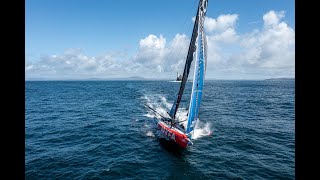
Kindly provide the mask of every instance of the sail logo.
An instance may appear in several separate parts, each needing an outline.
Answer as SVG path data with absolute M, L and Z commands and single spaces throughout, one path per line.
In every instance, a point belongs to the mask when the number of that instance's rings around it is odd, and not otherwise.
M 176 141 L 175 136 L 175 134 L 174 133 L 169 131 L 166 129 L 162 127 L 161 129 L 162 133 L 166 135 L 166 136 L 174 141 Z

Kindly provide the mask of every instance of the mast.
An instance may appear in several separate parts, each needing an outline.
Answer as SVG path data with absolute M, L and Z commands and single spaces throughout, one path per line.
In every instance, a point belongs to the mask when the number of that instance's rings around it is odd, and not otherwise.
M 200 0 L 198 7 L 196 18 L 190 43 L 187 56 L 183 74 L 182 79 L 180 84 L 180 88 L 176 98 L 175 102 L 174 102 L 169 114 L 171 117 L 171 118 L 175 119 L 176 113 L 180 104 L 183 93 L 188 77 L 190 70 L 191 64 L 193 60 L 194 56 L 194 52 L 196 51 L 196 40 L 198 36 L 199 23 L 200 15 L 204 17 L 206 12 L 206 8 L 208 3 L 208 0 Z M 201 13 L 198 12 L 201 11 Z

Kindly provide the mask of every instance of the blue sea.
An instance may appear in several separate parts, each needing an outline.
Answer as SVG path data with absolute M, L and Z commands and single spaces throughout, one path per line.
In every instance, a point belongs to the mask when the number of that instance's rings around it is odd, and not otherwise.
M 253 179 L 295 179 L 295 80 L 289 80 L 233 81 L 229 80 L 209 80 L 205 82 L 197 127 L 194 136 L 193 145 L 184 150 L 177 149 L 162 138 L 154 124 L 157 117 L 144 104 L 151 106 L 161 113 L 168 111 L 174 100 L 180 84 L 176 82 L 166 81 L 25 81 L 25 173 L 26 179 Z M 186 118 L 192 83 L 188 82 L 186 88 L 178 114 L 179 119 Z

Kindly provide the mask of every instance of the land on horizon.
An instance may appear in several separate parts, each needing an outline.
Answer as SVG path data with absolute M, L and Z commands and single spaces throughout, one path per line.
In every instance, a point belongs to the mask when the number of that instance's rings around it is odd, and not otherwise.
M 53 79 L 47 78 L 26 78 L 25 81 L 125 81 L 129 80 L 138 81 L 161 81 L 165 80 L 169 81 L 173 81 L 176 79 L 162 78 L 157 78 L 159 79 L 153 78 L 146 78 L 139 76 L 130 76 L 132 77 L 114 78 L 90 78 L 68 79 L 57 79 L 51 78 Z M 224 79 L 210 78 L 204 80 L 295 80 L 295 78 L 293 77 L 279 77 L 281 78 L 276 78 L 258 79 Z M 188 81 L 192 81 L 192 79 L 188 79 Z

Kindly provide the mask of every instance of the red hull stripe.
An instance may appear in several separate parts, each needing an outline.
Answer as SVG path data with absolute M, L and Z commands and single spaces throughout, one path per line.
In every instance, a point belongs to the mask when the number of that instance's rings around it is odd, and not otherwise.
M 167 126 L 163 123 L 162 122 L 158 122 L 158 126 L 164 135 L 165 135 L 170 139 L 178 144 L 180 147 L 185 148 L 191 143 L 191 142 L 188 137 L 188 136 L 183 133 L 178 132 L 178 131 L 171 128 Z

